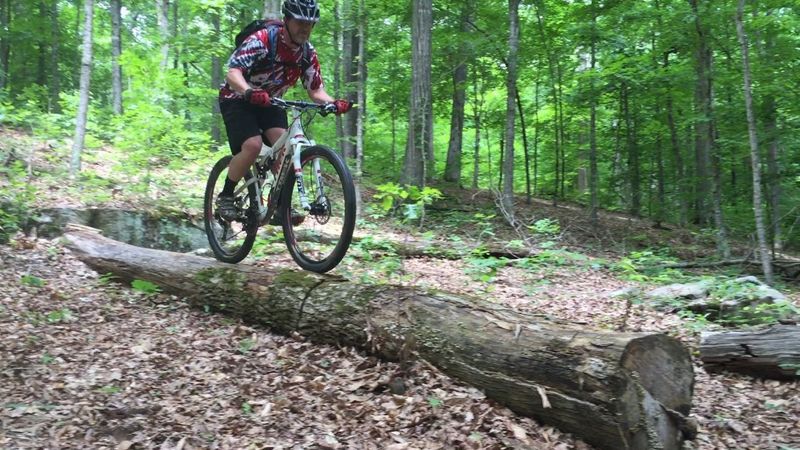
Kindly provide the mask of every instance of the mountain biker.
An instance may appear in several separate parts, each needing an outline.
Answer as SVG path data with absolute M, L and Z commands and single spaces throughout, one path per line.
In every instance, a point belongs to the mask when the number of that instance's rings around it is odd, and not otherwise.
M 280 29 L 274 42 L 276 48 L 270 48 L 269 29 L 261 28 L 246 38 L 230 57 L 226 79 L 219 92 L 219 104 L 227 132 L 230 148 L 234 156 L 229 165 L 224 187 L 216 201 L 216 207 L 223 219 L 231 220 L 239 216 L 234 201 L 234 188 L 257 158 L 262 146 L 262 138 L 271 145 L 289 128 L 285 110 L 270 104 L 270 97 L 280 97 L 300 78 L 311 100 L 319 104 L 333 103 L 336 115 L 350 111 L 352 104 L 346 100 L 335 100 L 324 89 L 317 53 L 307 40 L 320 16 L 317 0 L 284 0 L 282 7 L 283 22 L 275 21 Z

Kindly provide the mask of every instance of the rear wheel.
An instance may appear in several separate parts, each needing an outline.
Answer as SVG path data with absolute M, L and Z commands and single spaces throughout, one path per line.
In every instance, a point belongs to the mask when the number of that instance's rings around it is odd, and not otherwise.
M 301 157 L 303 184 L 311 207 L 308 211 L 302 207 L 295 177 L 290 176 L 284 189 L 284 197 L 281 202 L 284 236 L 289 252 L 297 264 L 304 269 L 319 273 L 324 273 L 336 267 L 345 255 L 351 242 L 356 220 L 356 200 L 354 184 L 350 173 L 340 156 L 328 147 L 315 146 L 303 150 Z
M 227 170 L 232 156 L 226 156 L 218 161 L 212 169 L 207 182 L 204 199 L 204 225 L 211 249 L 218 260 L 229 263 L 237 263 L 246 257 L 252 248 L 257 232 L 258 227 L 254 215 L 253 207 L 256 203 L 256 192 L 255 185 L 251 184 L 245 190 L 244 183 L 253 176 L 249 172 L 236 186 L 234 199 L 238 212 L 237 217 L 230 220 L 224 219 L 217 210 L 215 201 L 222 190 L 227 176 Z

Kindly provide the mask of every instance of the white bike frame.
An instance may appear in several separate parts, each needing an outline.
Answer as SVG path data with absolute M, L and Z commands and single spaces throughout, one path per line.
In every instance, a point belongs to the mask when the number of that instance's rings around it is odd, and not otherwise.
M 260 152 L 252 168 L 253 177 L 237 190 L 237 195 L 247 189 L 251 184 L 255 184 L 256 194 L 256 199 L 262 199 L 263 190 L 271 178 L 273 184 L 269 191 L 283 187 L 289 171 L 282 168 L 291 157 L 301 206 L 306 211 L 310 210 L 311 206 L 306 193 L 302 177 L 301 153 L 305 148 L 315 146 L 315 141 L 307 138 L 302 125 L 302 112 L 299 107 L 288 105 L 293 117 L 288 128 L 271 147 L 263 144 Z M 278 199 L 268 198 L 268 202 L 258 201 L 257 221 L 262 224 L 269 219 L 274 211 Z M 258 167 L 266 164 L 269 158 L 274 156 L 282 159 L 277 174 L 272 173 L 270 167 L 266 169 L 268 173 L 266 179 L 260 179 L 258 175 Z M 318 160 L 315 159 L 313 167 L 320 195 L 324 198 L 324 189 Z M 282 151 L 287 150 L 288 154 Z

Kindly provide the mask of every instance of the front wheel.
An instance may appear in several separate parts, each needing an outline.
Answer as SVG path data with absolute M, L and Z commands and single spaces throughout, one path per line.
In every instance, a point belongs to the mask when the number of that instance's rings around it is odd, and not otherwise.
M 204 199 L 204 225 L 211 249 L 218 260 L 229 263 L 237 263 L 246 257 L 252 248 L 258 229 L 256 221 L 252 218 L 254 206 L 256 202 L 256 193 L 255 184 L 250 184 L 245 190 L 244 183 L 253 176 L 249 172 L 237 185 L 235 189 L 235 204 L 239 214 L 234 218 L 224 219 L 217 210 L 215 202 L 224 185 L 227 175 L 227 170 L 232 156 L 227 156 L 220 159 L 212 169 L 207 182 Z
M 311 209 L 304 209 L 301 203 L 296 181 L 296 177 L 289 177 L 281 204 L 284 236 L 289 252 L 297 264 L 304 269 L 319 273 L 324 273 L 336 267 L 345 255 L 351 242 L 356 220 L 356 195 L 352 177 L 347 167 L 339 155 L 329 148 L 320 146 L 306 148 L 301 154 L 302 180 Z

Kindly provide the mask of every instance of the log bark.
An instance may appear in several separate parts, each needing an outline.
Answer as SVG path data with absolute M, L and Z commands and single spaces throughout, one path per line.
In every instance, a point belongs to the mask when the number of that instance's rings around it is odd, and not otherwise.
M 224 312 L 283 334 L 297 333 L 314 342 L 354 346 L 394 361 L 413 355 L 421 357 L 448 374 L 484 391 L 487 396 L 515 411 L 571 433 L 600 449 L 678 449 L 693 430 L 686 418 L 690 410 L 694 376 L 689 352 L 676 340 L 663 334 L 602 332 L 586 330 L 567 323 L 557 323 L 458 295 L 396 286 L 364 286 L 336 277 L 288 270 L 277 272 L 245 264 L 229 265 L 201 257 L 140 248 L 110 240 L 89 229 L 72 227 L 65 235 L 68 247 L 83 261 L 99 272 L 112 272 L 124 279 L 147 279 L 163 289 L 184 297 L 193 306 Z
M 703 335 L 700 349 L 702 361 L 707 371 L 714 372 L 725 370 L 742 373 L 758 377 L 776 379 L 800 379 L 800 325 L 777 325 L 763 330 L 709 333 Z

